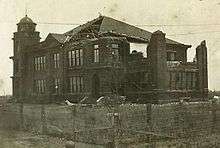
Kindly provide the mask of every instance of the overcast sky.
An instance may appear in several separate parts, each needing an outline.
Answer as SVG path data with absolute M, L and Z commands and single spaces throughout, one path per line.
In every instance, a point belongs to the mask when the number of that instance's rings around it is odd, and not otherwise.
M 29 17 L 31 17 L 33 21 L 37 23 L 37 30 L 40 31 L 40 35 L 44 40 L 49 32 L 60 33 L 65 32 L 75 27 L 75 25 L 58 25 L 57 23 L 78 24 L 82 24 L 99 16 L 99 13 L 124 21 L 150 31 L 162 30 L 166 33 L 167 37 L 183 43 L 192 45 L 192 48 L 188 52 L 189 60 L 194 57 L 196 47 L 203 40 L 207 40 L 208 52 L 209 88 L 211 89 L 220 90 L 220 28 L 220 0 L 135 0 L 137 1 L 131 0 L 35 0 L 0 0 L 0 60 L 1 58 L 0 67 L 0 94 L 11 94 L 11 81 L 10 76 L 12 76 L 12 61 L 8 58 L 13 55 L 13 46 L 11 38 L 16 30 L 16 24 L 25 14 L 25 7 L 27 7 Z M 54 23 L 56 24 L 45 24 L 47 23 Z M 148 26 L 150 25 L 159 25 L 157 26 Z

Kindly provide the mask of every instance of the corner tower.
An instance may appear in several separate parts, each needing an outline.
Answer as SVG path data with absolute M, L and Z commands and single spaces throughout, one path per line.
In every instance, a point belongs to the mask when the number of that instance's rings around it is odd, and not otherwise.
M 19 23 L 17 25 L 17 32 L 14 32 L 13 41 L 14 46 L 13 48 L 13 52 L 14 56 L 10 58 L 13 60 L 13 74 L 12 78 L 13 92 L 13 97 L 18 98 L 19 98 L 25 95 L 24 92 L 26 92 L 22 89 L 26 89 L 24 87 L 24 81 L 23 81 L 26 69 L 25 62 L 26 64 L 25 57 L 25 51 L 27 50 L 27 46 L 28 46 L 39 43 L 40 41 L 39 31 L 38 33 L 36 30 L 36 23 L 35 23 L 26 15 L 25 17 L 21 19 Z

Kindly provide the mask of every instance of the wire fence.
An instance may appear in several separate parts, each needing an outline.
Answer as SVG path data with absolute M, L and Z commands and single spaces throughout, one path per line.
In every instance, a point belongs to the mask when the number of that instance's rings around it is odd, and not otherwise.
M 143 104 L 126 104 L 115 107 L 108 108 L 101 106 L 92 106 L 76 105 L 72 106 L 46 105 L 14 104 L 6 104 L 0 108 L 0 128 L 18 130 L 22 130 L 39 133 L 47 134 L 53 136 L 64 137 L 79 142 L 101 145 L 105 145 L 112 142 L 122 143 L 126 145 L 130 145 L 151 144 L 163 147 L 168 146 L 183 147 L 189 145 L 196 147 L 204 147 L 208 145 L 220 145 L 220 104 L 208 102 L 200 102 L 196 103 L 181 103 L 161 105 Z

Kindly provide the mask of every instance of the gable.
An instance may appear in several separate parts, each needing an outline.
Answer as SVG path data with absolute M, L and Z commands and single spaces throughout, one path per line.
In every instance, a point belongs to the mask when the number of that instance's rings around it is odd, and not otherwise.
M 49 33 L 45 40 L 46 41 L 55 41 L 59 43 L 64 43 L 66 41 L 67 37 L 67 36 L 63 34 Z

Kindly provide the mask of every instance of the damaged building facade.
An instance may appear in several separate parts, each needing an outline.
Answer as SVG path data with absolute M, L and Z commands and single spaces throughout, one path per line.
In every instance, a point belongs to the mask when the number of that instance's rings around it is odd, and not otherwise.
M 55 102 L 67 99 L 73 102 L 78 102 L 87 95 L 89 102 L 94 102 L 99 96 L 106 96 L 114 94 L 126 96 L 129 101 L 140 103 L 152 102 L 156 103 L 181 97 L 202 98 L 207 97 L 208 89 L 207 62 L 207 50 L 205 40 L 196 49 L 196 54 L 194 62 L 187 62 L 187 50 L 192 45 L 186 45 L 166 38 L 165 33 L 158 31 L 152 33 L 106 16 L 101 16 L 62 34 L 50 33 L 44 41 L 40 41 L 39 32 L 36 31 L 36 25 L 29 17 L 25 16 L 17 25 L 17 32 L 14 33 L 13 42 L 14 40 L 14 54 L 11 58 L 13 61 L 13 74 L 12 78 L 13 84 L 13 97 L 19 100 L 34 102 Z

